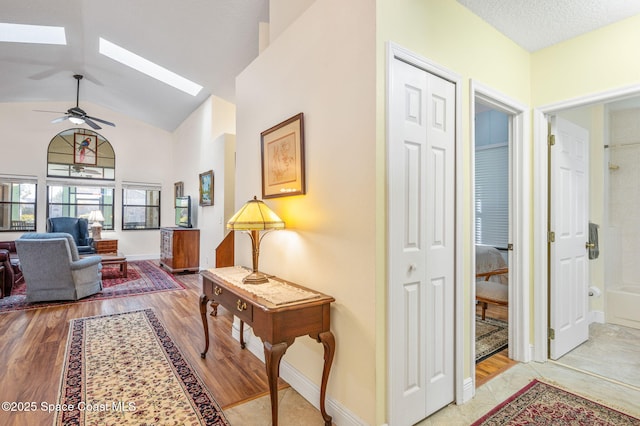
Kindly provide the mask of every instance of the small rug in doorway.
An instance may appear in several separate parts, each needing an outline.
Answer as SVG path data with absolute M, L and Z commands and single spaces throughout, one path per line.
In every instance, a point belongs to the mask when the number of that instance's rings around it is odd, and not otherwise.
M 186 359 L 152 309 L 71 320 L 57 407 L 64 407 L 56 413 L 56 425 L 120 425 L 125 424 L 148 425 L 167 424 L 220 426 L 229 424 L 220 407 Z
M 126 278 L 122 277 L 118 266 L 107 265 L 102 268 L 103 288 L 101 292 L 77 301 L 63 301 L 49 302 L 27 303 L 25 294 L 26 286 L 24 281 L 14 287 L 10 296 L 0 299 L 0 313 L 61 305 L 71 303 L 83 302 L 144 294 L 170 290 L 181 290 L 187 288 L 153 261 L 128 261 L 128 272 Z
M 537 380 L 533 381 L 493 409 L 487 414 L 475 422 L 472 426 L 502 425 L 500 426 L 531 425 L 577 426 L 586 425 L 613 426 L 640 425 L 640 419 L 601 404 L 557 387 Z
M 508 344 L 508 323 L 504 321 L 487 317 L 483 321 L 480 316 L 476 316 L 476 363 L 477 363 L 507 348 Z

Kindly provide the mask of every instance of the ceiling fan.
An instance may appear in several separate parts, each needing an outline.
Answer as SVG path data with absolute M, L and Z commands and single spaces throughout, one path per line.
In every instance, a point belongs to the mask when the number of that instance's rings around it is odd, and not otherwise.
M 76 106 L 68 109 L 64 116 L 55 119 L 50 122 L 54 123 L 58 123 L 68 119 L 70 121 L 75 124 L 81 124 L 85 123 L 94 129 L 102 129 L 96 122 L 102 123 L 111 126 L 115 127 L 114 123 L 101 119 L 87 115 L 85 111 L 79 107 L 79 91 L 80 81 L 84 77 L 76 73 L 73 77 L 77 80 L 77 87 Z

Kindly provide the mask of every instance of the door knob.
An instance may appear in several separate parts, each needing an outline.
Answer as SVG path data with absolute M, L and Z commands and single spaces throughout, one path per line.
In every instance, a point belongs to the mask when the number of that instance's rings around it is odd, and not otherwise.
M 585 244 L 585 248 L 588 249 L 595 249 L 596 246 L 595 243 L 592 243 L 588 242 Z
M 415 271 L 417 268 L 415 264 L 410 264 L 408 268 L 408 271 L 411 272 Z

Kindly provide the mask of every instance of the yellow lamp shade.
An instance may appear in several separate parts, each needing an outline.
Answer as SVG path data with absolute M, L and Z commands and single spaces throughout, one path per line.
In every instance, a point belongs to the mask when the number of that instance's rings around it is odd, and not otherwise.
M 254 195 L 254 199 L 250 200 L 241 208 L 233 216 L 227 223 L 227 229 L 243 231 L 258 230 L 285 229 L 285 224 L 262 200 L 258 200 Z

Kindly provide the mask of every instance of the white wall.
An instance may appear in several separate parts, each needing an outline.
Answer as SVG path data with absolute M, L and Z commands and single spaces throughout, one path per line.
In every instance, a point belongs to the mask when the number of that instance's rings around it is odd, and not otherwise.
M 237 174 L 236 207 L 255 196 L 261 197 L 261 170 L 260 133 L 300 112 L 304 113 L 307 195 L 268 199 L 264 201 L 286 222 L 287 230 L 269 233 L 263 240 L 260 255 L 260 269 L 335 297 L 331 312 L 331 328 L 336 337 L 336 354 L 328 385 L 328 397 L 354 413 L 366 424 L 375 423 L 375 268 L 375 5 L 372 0 L 317 0 L 237 77 Z M 322 345 L 302 336 L 287 352 L 283 360 L 319 386 L 323 362 Z M 249 238 L 239 234 L 236 238 L 236 264 L 251 265 Z
M 171 224 L 173 220 L 173 211 L 168 194 L 173 194 L 173 182 L 167 170 L 172 170 L 172 134 L 102 107 L 88 103 L 85 107 L 91 114 L 116 123 L 116 128 L 106 126 L 98 132 L 110 142 L 114 149 L 116 157 L 116 170 L 114 218 L 115 231 L 103 231 L 102 238 L 117 238 L 119 242 L 119 249 L 130 258 L 159 258 L 159 230 L 140 231 L 121 231 L 122 198 L 121 183 L 125 181 L 160 183 L 163 190 L 161 214 L 162 224 Z M 46 186 L 47 150 L 50 140 L 58 133 L 68 128 L 78 127 L 66 121 L 55 125 L 49 122 L 58 115 L 47 113 L 37 112 L 33 110 L 65 111 L 68 107 L 67 103 L 39 103 L 0 103 L 0 126 L 3 135 L 0 144 L 0 174 L 17 174 L 37 176 L 38 180 L 37 231 L 44 232 L 46 225 Z M 19 237 L 23 232 L 2 232 L 0 236 L 0 240 L 13 240 Z
M 200 269 L 215 267 L 215 249 L 226 234 L 226 221 L 234 214 L 235 158 L 235 105 L 216 97 L 210 97 L 179 126 L 174 133 L 174 143 L 171 151 L 173 168 L 173 181 L 184 181 L 184 195 L 190 195 L 192 199 L 193 226 L 200 229 Z M 214 201 L 212 206 L 199 206 L 199 174 L 213 169 L 214 177 Z

